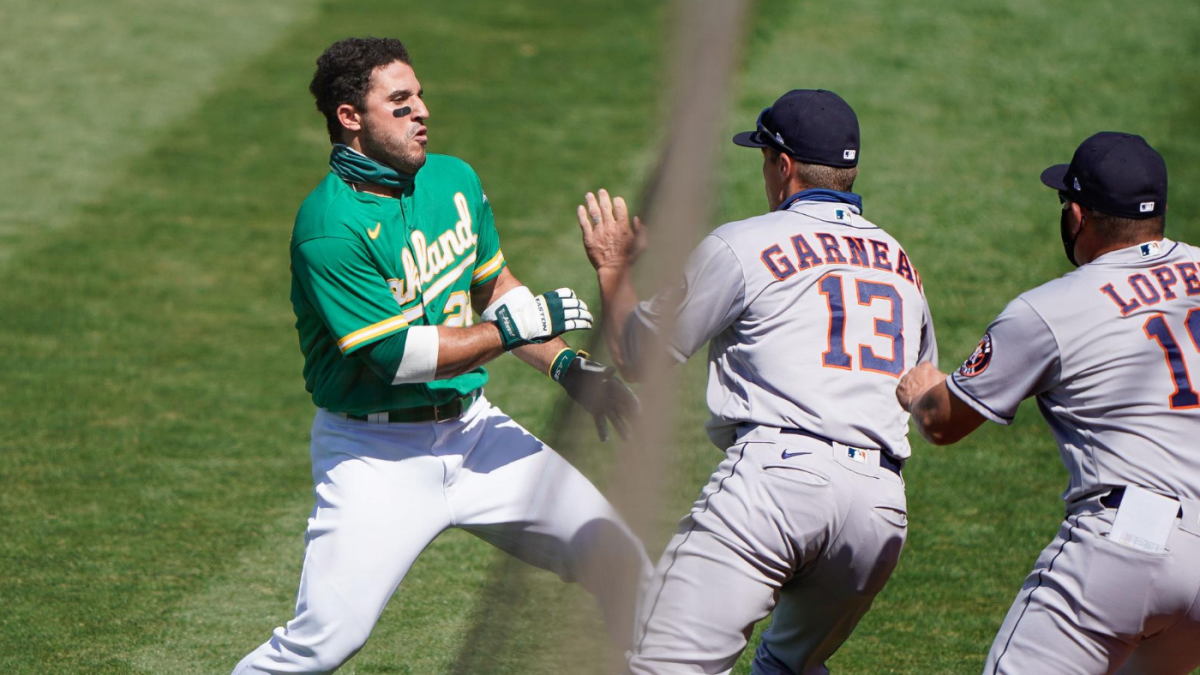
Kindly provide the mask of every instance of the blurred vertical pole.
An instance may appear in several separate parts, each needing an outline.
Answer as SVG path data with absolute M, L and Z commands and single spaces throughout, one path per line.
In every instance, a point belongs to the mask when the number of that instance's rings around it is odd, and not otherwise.
M 749 0 L 676 0 L 671 24 L 674 29 L 667 94 L 664 149 L 641 204 L 643 220 L 651 230 L 651 246 L 643 255 L 636 272 L 644 287 L 655 290 L 679 284 L 688 250 L 711 229 L 716 162 L 723 119 L 733 97 L 732 79 L 738 61 Z M 514 660 L 525 673 L 563 672 L 561 664 L 570 663 L 570 673 L 610 675 L 622 669 L 624 656 L 609 649 L 610 663 L 580 662 L 578 655 L 597 651 L 582 649 L 585 641 L 605 639 L 594 632 L 574 635 L 574 641 L 546 640 L 531 658 L 515 626 L 530 600 L 529 566 L 505 555 L 493 569 L 450 672 L 455 675 L 505 671 Z M 642 540 L 657 540 L 665 491 L 670 485 L 666 471 L 674 448 L 673 424 L 681 401 L 673 366 L 664 347 L 645 358 L 645 380 L 638 393 L 645 409 L 629 440 L 620 446 L 607 495 Z M 579 407 L 563 402 L 547 440 L 570 459 L 594 444 L 581 441 L 577 430 L 591 428 L 591 422 Z M 571 499 L 554 475 L 545 475 L 529 497 L 549 504 Z M 634 596 L 637 579 L 612 569 L 609 590 L 618 604 Z M 606 633 L 632 636 L 636 619 L 631 608 L 621 616 L 610 616 Z M 602 330 L 592 331 L 592 345 L 602 344 Z M 669 335 L 673 327 L 667 324 L 661 334 Z
M 652 244 L 643 255 L 636 270 L 643 287 L 658 290 L 680 285 L 687 252 L 712 228 L 717 161 L 724 117 L 734 96 L 733 77 L 742 45 L 749 0 L 676 0 L 675 5 L 675 34 L 670 66 L 670 84 L 665 146 L 655 175 L 650 178 L 642 216 L 651 233 Z M 674 445 L 673 425 L 681 400 L 674 364 L 664 349 L 658 349 L 647 363 L 647 374 L 639 392 L 645 409 L 633 441 L 625 445 L 620 453 L 612 497 L 640 537 L 653 539 L 660 517 L 666 481 L 666 466 Z M 674 326 L 666 325 L 661 335 L 670 335 Z
M 641 204 L 643 220 L 651 233 L 651 244 L 637 265 L 637 276 L 643 287 L 655 291 L 681 285 L 684 265 L 690 248 L 712 229 L 717 163 L 724 119 L 734 95 L 733 79 L 743 41 L 749 0 L 676 0 L 672 54 L 670 64 L 665 146 L 655 175 L 650 178 L 645 203 Z M 694 397 L 683 395 L 677 385 L 679 373 L 661 342 L 646 361 L 645 375 L 639 393 L 644 411 L 630 442 L 623 445 L 617 459 L 615 478 L 609 489 L 610 498 L 642 541 L 657 542 L 664 516 L 675 519 L 683 514 L 664 514 L 665 497 L 672 483 L 668 470 L 676 444 L 675 423 L 680 406 Z M 669 318 L 660 335 L 670 336 L 674 327 Z M 637 617 L 630 615 L 629 634 L 633 633 Z M 650 555 L 657 555 L 656 547 L 650 547 Z

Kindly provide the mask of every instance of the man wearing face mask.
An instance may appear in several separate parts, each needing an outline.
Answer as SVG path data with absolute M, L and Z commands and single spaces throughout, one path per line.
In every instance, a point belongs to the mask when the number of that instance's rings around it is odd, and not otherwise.
M 926 364 L 911 370 L 901 381 L 896 395 L 924 437 L 936 444 L 953 444 L 987 421 L 1011 424 L 1021 400 L 1033 396 L 1050 427 L 1071 477 L 1065 493 L 1066 516 L 1056 539 L 1043 551 L 1006 618 L 987 658 L 985 674 L 1186 674 L 1200 664 L 1200 394 L 1200 305 L 1200 248 L 1163 238 L 1167 205 L 1167 174 L 1164 159 L 1139 136 L 1104 131 L 1081 143 L 1070 164 L 1045 169 L 1041 181 L 1058 192 L 1062 206 L 1061 227 L 1066 256 L 1080 268 L 1017 297 L 990 326 L 973 355 L 949 378 Z

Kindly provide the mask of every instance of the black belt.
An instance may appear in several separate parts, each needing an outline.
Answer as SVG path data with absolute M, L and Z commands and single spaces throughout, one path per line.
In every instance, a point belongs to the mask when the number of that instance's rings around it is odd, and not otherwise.
M 1121 505 L 1126 488 L 1124 487 L 1119 487 L 1114 489 L 1107 494 L 1100 498 L 1100 504 L 1107 508 L 1117 508 Z M 1183 518 L 1183 508 L 1181 506 L 1177 515 L 1178 518 Z
M 880 455 L 880 466 L 900 476 L 904 464 L 903 460 L 896 459 L 886 452 L 881 450 L 876 450 Z M 832 447 L 835 441 L 828 438 L 803 429 L 795 428 L 780 429 L 780 433 L 804 436 L 810 438 L 823 442 Z
M 455 419 L 462 416 L 481 395 L 481 390 L 477 389 L 463 396 L 453 399 L 447 403 L 383 411 L 377 414 L 386 414 L 388 423 L 413 423 L 433 421 L 437 422 Z M 359 421 L 369 421 L 369 415 L 356 415 L 346 414 L 347 419 Z

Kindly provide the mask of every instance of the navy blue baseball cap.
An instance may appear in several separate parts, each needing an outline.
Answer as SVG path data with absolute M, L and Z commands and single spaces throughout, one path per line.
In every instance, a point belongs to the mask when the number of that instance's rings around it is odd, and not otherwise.
M 1133 219 L 1144 219 L 1164 215 L 1167 204 L 1167 172 L 1164 159 L 1141 136 L 1117 132 L 1100 132 L 1087 139 L 1078 147 L 1070 163 L 1051 166 L 1041 173 L 1041 181 L 1047 186 L 1057 190 L 1070 200 L 1109 215 Z
M 837 94 L 827 90 L 792 90 L 780 97 L 771 107 L 764 109 L 757 119 L 756 130 L 739 133 L 732 138 L 735 144 L 746 147 L 768 147 L 787 154 L 802 162 L 842 168 L 856 167 L 859 157 L 859 127 L 857 117 L 852 108 Z

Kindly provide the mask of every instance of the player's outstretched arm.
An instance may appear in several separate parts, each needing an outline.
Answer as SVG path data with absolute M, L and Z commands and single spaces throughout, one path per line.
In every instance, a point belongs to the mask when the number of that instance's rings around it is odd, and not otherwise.
M 376 373 L 395 384 L 423 382 L 452 377 L 469 371 L 495 358 L 504 352 L 556 340 L 558 335 L 571 330 L 591 329 L 592 317 L 585 304 L 569 289 L 560 289 L 536 296 L 522 286 L 522 291 L 491 307 L 484 315 L 485 323 L 470 327 L 430 326 L 415 326 L 364 349 L 365 358 Z
M 600 290 L 607 346 L 617 366 L 627 378 L 632 374 L 622 353 L 622 332 L 629 316 L 637 306 L 638 299 L 630 278 L 630 268 L 645 246 L 645 235 L 640 219 L 636 217 L 630 220 L 626 203 L 621 197 L 611 198 L 607 190 L 601 189 L 597 195 L 590 192 L 585 195 L 586 205 L 577 206 L 577 216 L 588 258 L 597 273 Z
M 588 359 L 587 354 L 574 351 L 559 337 L 547 341 L 523 345 L 512 350 L 516 356 L 560 384 L 573 399 L 593 415 L 601 441 L 606 441 L 608 437 L 607 427 L 610 422 L 622 437 L 626 437 L 632 420 L 640 411 L 640 403 L 634 394 L 615 375 L 614 369 Z M 506 267 L 495 279 L 472 290 L 472 303 L 486 320 L 495 314 L 497 305 L 521 294 L 524 287 Z
M 903 375 L 897 389 L 897 400 L 904 409 L 911 413 L 914 424 L 925 439 L 935 445 L 950 445 L 964 438 L 983 424 L 985 418 L 949 391 L 946 382 L 946 375 L 930 362 L 923 362 Z
M 495 321 L 502 306 L 516 302 L 531 295 L 526 287 L 505 267 L 493 280 L 472 289 L 472 305 L 485 321 Z M 560 338 L 556 337 L 550 340 L 522 345 L 513 349 L 514 355 L 542 372 L 549 371 L 557 354 L 569 346 Z M 591 319 L 590 312 L 587 316 L 589 323 Z M 585 311 L 587 307 L 579 301 Z

